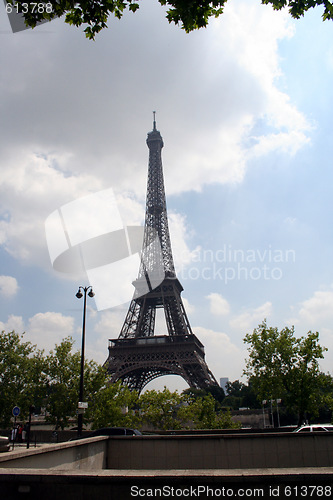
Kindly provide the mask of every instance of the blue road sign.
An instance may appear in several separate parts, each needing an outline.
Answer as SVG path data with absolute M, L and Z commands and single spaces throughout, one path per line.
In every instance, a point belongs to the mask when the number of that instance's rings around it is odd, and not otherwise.
M 15 417 L 19 416 L 20 412 L 20 408 L 16 406 L 15 406 L 12 411 L 13 416 Z

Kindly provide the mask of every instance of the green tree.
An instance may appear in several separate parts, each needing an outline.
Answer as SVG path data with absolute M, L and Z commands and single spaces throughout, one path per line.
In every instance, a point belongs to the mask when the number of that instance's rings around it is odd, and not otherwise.
M 310 412 L 317 417 L 319 407 L 325 403 L 327 393 L 325 390 L 325 385 L 327 380 L 320 371 L 318 360 L 324 357 L 324 353 L 327 349 L 319 345 L 319 333 L 309 331 L 306 337 L 302 337 L 297 340 L 296 350 L 297 354 L 297 359 L 290 373 L 290 377 L 286 385 L 287 391 L 287 404 L 290 409 L 297 409 L 299 416 L 299 424 L 302 423 L 307 412 Z
M 45 407 L 46 411 L 46 420 L 54 425 L 56 429 L 63 428 L 68 425 L 69 418 L 75 416 L 77 407 L 79 385 L 80 363 L 80 355 L 78 352 L 73 354 L 72 349 L 74 342 L 72 338 L 68 337 L 53 349 L 46 358 L 48 380 L 47 395 Z
M 190 396 L 193 400 L 197 398 L 203 398 L 208 395 L 210 395 L 214 398 L 215 402 L 215 409 L 218 410 L 220 409 L 225 398 L 224 390 L 220 387 L 215 385 L 211 385 L 205 389 L 199 389 L 192 387 L 190 387 L 182 392 L 182 395 L 186 395 Z
M 216 401 L 212 395 L 208 394 L 202 397 L 194 397 L 189 394 L 184 394 L 184 404 L 179 408 L 178 417 L 181 421 L 186 422 L 187 427 L 197 429 L 219 429 L 236 428 L 240 426 L 237 423 L 233 422 L 229 411 L 216 411 Z
M 237 380 L 233 382 L 228 382 L 226 389 L 227 395 L 223 401 L 223 406 L 230 407 L 234 409 L 239 409 L 240 407 L 259 408 L 258 400 L 254 392 L 251 384 L 247 385 Z
M 74 341 L 71 337 L 67 337 L 49 353 L 46 359 L 47 389 L 47 396 L 45 402 L 46 416 L 46 420 L 54 425 L 56 429 L 66 427 L 69 423 L 70 418 L 76 417 L 78 400 L 80 373 L 80 364 L 81 356 L 80 352 L 72 352 Z M 101 389 L 105 386 L 106 378 L 105 369 L 93 361 L 85 360 L 84 375 L 84 399 L 90 405 L 94 406 L 95 399 Z M 85 414 L 84 420 L 89 420 Z
M 24 341 L 24 334 L 1 332 L 0 337 L 0 424 L 5 427 L 9 427 L 12 417 L 12 410 L 14 406 L 20 406 L 20 419 L 27 419 L 30 406 L 41 407 L 46 411 L 46 420 L 51 423 L 57 428 L 63 428 L 69 424 L 71 418 L 76 418 L 78 400 L 81 352 L 73 352 L 74 342 L 71 337 L 65 338 L 46 356 L 32 344 Z M 84 416 L 85 422 L 93 422 L 95 427 L 107 425 L 129 425 L 131 412 L 123 421 L 122 408 L 132 408 L 138 397 L 126 387 L 117 384 L 113 387 L 108 385 L 106 370 L 94 361 L 85 360 L 84 377 L 84 398 L 88 403 L 88 410 Z M 114 408 L 113 413 L 122 416 L 117 419 L 112 417 L 110 406 Z
M 245 336 L 244 342 L 249 344 L 249 356 L 244 373 L 248 376 L 255 392 L 259 400 L 282 398 L 287 408 L 297 411 L 299 424 L 303 421 L 307 412 L 315 412 L 322 399 L 320 388 L 322 384 L 322 379 L 318 360 L 324 358 L 324 353 L 327 349 L 319 345 L 319 332 L 308 332 L 307 336 L 297 339 L 294 335 L 294 327 L 290 328 L 286 327 L 279 332 L 277 328 L 267 327 L 265 320 L 252 333 Z
M 19 406 L 21 411 L 20 418 L 27 418 L 30 406 L 35 404 L 43 398 L 44 383 L 45 381 L 43 353 L 29 342 L 23 342 L 24 334 L 18 334 L 14 331 L 7 333 L 2 331 L 0 335 L 0 417 L 1 425 L 5 427 L 9 426 L 12 416 L 12 407 Z
M 164 386 L 163 391 L 149 390 L 141 394 L 138 403 L 139 411 L 142 419 L 142 423 L 160 430 L 181 429 L 183 424 L 177 417 L 178 411 L 182 403 L 182 399 L 178 391 L 172 392 Z
M 106 382 L 102 388 L 95 394 L 88 406 L 87 419 L 91 421 L 94 429 L 105 427 L 112 427 L 116 426 L 125 427 L 137 427 L 141 424 L 140 419 L 136 411 L 136 407 L 138 399 L 138 395 L 136 391 L 130 391 L 129 388 L 120 381 L 113 384 L 108 384 L 105 377 L 104 381 Z
M 194 389 L 183 391 L 181 395 L 177 391 L 172 392 L 164 386 L 164 391 L 147 391 L 141 395 L 138 401 L 139 414 L 141 415 L 141 425 L 147 425 L 160 430 L 195 429 L 211 429 L 234 428 L 239 426 L 232 422 L 230 412 L 216 411 L 216 399 L 209 393 Z
M 6 0 L 10 4 L 17 5 L 17 9 L 22 12 L 22 4 L 29 5 L 29 9 L 23 8 L 23 13 L 27 26 L 35 27 L 38 21 L 50 20 L 56 17 L 60 17 L 65 14 L 65 22 L 76 26 L 87 25 L 84 31 L 88 39 L 94 39 L 95 35 L 107 26 L 108 16 L 113 15 L 120 20 L 126 10 L 136 12 L 139 8 L 139 2 L 134 0 L 50 0 L 45 2 L 49 7 L 42 9 L 36 9 L 36 2 L 17 0 Z M 187 32 L 207 26 L 211 17 L 217 17 L 221 15 L 227 0 L 158 0 L 161 5 L 167 7 L 166 17 L 169 22 L 180 26 Z M 276 11 L 287 7 L 292 17 L 299 18 L 308 10 L 316 6 L 324 6 L 323 19 L 333 19 L 333 3 L 326 0 L 262 0 L 262 4 L 271 4 Z M 12 7 L 7 7 L 8 12 Z

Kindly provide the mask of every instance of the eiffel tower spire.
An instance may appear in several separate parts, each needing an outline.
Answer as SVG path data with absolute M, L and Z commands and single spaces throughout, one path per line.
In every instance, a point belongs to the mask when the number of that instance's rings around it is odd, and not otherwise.
M 162 263 L 160 260 L 159 252 L 155 252 L 149 259 L 142 259 L 147 262 L 148 270 L 153 273 L 162 274 L 171 277 L 175 277 L 175 271 L 172 253 L 168 224 L 163 172 L 162 164 L 161 151 L 164 145 L 160 132 L 156 128 L 155 112 L 154 111 L 153 131 L 148 134 L 146 142 L 149 149 L 149 161 L 146 204 L 145 227 L 143 246 L 143 257 L 145 257 L 152 241 L 158 236 L 160 242 L 162 253 Z M 144 271 L 142 265 L 139 272 L 139 278 L 143 276 Z
M 121 379 L 132 388 L 140 392 L 149 381 L 157 377 L 168 374 L 176 374 L 182 376 L 191 387 L 202 388 L 217 384 L 204 359 L 204 347 L 193 333 L 181 298 L 182 286 L 176 276 L 172 253 L 167 214 L 161 152 L 164 145 L 160 132 L 156 129 L 156 119 L 154 111 L 153 129 L 147 136 L 147 145 L 149 149 L 149 160 L 146 205 L 145 224 L 140 266 L 137 280 L 133 282 L 135 292 L 118 339 L 109 341 L 109 356 L 106 364 L 111 377 L 111 382 Z M 156 312 L 157 307 L 164 309 L 168 335 L 154 335 Z

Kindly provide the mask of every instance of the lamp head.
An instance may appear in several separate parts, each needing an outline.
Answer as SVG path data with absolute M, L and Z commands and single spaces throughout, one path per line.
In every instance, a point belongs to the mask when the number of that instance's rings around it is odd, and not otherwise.
M 91 289 L 88 294 L 88 296 L 92 298 L 92 296 L 93 298 L 95 294 L 92 289 Z
M 78 299 L 82 298 L 83 295 L 80 289 L 79 289 L 76 295 L 76 296 Z

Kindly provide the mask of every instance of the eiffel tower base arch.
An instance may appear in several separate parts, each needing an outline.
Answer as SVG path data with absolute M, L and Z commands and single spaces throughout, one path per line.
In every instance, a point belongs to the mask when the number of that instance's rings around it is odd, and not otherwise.
M 216 385 L 216 380 L 208 368 L 204 358 L 204 347 L 194 334 L 189 335 L 165 336 L 153 336 L 149 337 L 109 340 L 109 356 L 106 362 L 106 367 L 110 376 L 111 383 L 121 380 L 132 390 L 136 390 L 140 393 L 151 380 L 166 375 L 179 375 L 187 382 L 190 387 L 205 389 L 211 385 Z

